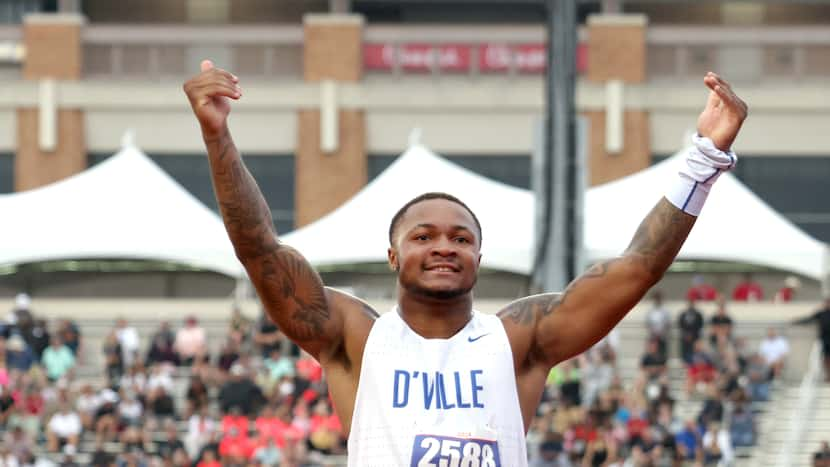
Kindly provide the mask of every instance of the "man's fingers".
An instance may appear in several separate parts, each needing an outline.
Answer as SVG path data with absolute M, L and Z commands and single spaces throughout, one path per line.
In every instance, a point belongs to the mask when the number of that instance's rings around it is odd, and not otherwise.
M 203 60 L 200 65 L 201 71 L 204 72 L 209 70 L 213 68 L 214 66 L 212 61 L 208 60 Z
M 234 99 L 241 97 L 241 92 L 238 88 L 221 83 L 210 83 L 194 89 L 196 95 L 199 100 L 203 98 L 227 97 Z

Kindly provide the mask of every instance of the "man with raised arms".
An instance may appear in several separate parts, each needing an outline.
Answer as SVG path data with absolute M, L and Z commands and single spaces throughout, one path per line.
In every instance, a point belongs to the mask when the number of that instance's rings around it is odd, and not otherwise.
M 269 316 L 285 334 L 320 362 L 325 370 L 333 403 L 348 436 L 349 466 L 389 466 L 516 467 L 527 465 L 524 436 L 536 410 L 550 367 L 584 351 L 607 334 L 664 274 L 685 241 L 717 176 L 733 167 L 736 160 L 730 149 L 747 114 L 747 107 L 724 80 L 711 72 L 703 78 L 710 94 L 697 123 L 697 136 L 675 181 L 643 221 L 622 256 L 592 266 L 561 293 L 547 293 L 516 300 L 494 316 L 474 312 L 472 291 L 478 273 L 483 232 L 475 215 L 462 201 L 445 193 L 427 193 L 407 203 L 393 218 L 389 230 L 388 262 L 397 275 L 397 309 L 380 316 L 367 304 L 351 296 L 324 286 L 319 276 L 299 252 L 280 242 L 274 229 L 268 205 L 234 145 L 226 122 L 233 101 L 243 96 L 237 77 L 205 60 L 200 72 L 183 86 L 201 128 L 210 163 L 214 188 L 227 232 Z

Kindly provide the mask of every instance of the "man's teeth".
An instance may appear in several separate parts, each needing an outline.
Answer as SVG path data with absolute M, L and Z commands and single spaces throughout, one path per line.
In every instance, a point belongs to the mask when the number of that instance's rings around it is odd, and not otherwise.
M 446 272 L 453 272 L 453 269 L 448 267 L 435 267 L 437 268 L 432 268 L 433 271 Z

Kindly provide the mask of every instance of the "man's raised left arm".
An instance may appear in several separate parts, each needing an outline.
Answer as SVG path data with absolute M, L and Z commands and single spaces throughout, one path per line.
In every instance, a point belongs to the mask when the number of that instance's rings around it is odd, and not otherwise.
M 695 138 L 695 147 L 690 150 L 677 180 L 641 223 L 628 247 L 621 256 L 594 265 L 570 284 L 562 294 L 543 294 L 526 298 L 513 303 L 500 313 L 508 333 L 528 338 L 510 339 L 514 344 L 514 352 L 526 357 L 524 364 L 542 365 L 547 368 L 588 349 L 610 331 L 642 298 L 645 294 L 663 275 L 676 257 L 696 220 L 711 186 L 720 174 L 734 167 L 736 159 L 730 149 L 747 114 L 747 106 L 719 76 L 709 72 L 703 80 L 711 92 L 697 123 L 698 134 Z

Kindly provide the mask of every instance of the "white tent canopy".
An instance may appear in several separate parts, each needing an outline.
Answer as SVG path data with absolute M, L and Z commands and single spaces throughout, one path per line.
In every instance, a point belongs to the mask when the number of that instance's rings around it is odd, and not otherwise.
M 828 249 L 827 245 L 811 237 L 768 205 L 731 174 L 722 174 L 711 191 L 706 204 L 678 257 L 685 260 L 707 260 L 747 263 L 787 271 L 822 280 L 827 274 Z M 625 247 L 641 221 L 675 177 L 680 164 L 684 163 L 684 155 L 682 151 L 673 157 L 642 171 L 619 180 L 590 189 L 586 197 L 585 243 L 591 258 L 600 259 L 618 255 Z
M 110 158 L 81 173 L 58 182 L 30 191 L 0 196 L 0 217 L 6 220 L 6 228 L 0 230 L 0 265 L 6 265 L 68 259 L 126 259 L 170 261 L 237 277 L 244 273 L 235 256 L 220 218 L 183 188 L 136 147 L 129 145 Z
M 422 146 L 415 144 L 353 198 L 327 216 L 283 237 L 283 241 L 297 248 L 316 266 L 386 262 L 388 224 L 395 212 L 408 200 L 426 191 L 443 191 L 457 196 L 471 207 L 480 219 L 483 229 L 482 267 L 529 275 L 531 269 L 534 240 L 534 199 L 531 192 L 487 179 L 441 158 Z M 827 246 L 812 238 L 771 208 L 730 174 L 724 174 L 717 183 L 698 222 L 679 255 L 679 259 L 742 262 L 788 271 L 821 280 L 827 273 Z M 678 154 L 668 160 L 628 177 L 589 190 L 586 196 L 584 237 L 585 257 L 591 262 L 619 255 L 627 246 L 642 219 L 660 198 L 683 156 Z
M 338 265 L 385 262 L 389 223 L 396 212 L 409 200 L 425 192 L 447 192 L 461 199 L 477 214 L 483 230 L 482 267 L 526 274 L 531 260 L 533 205 L 533 197 L 530 192 L 482 177 L 436 155 L 421 145 L 414 145 L 351 199 L 334 211 L 315 222 L 281 237 L 284 242 L 296 248 L 314 265 Z

